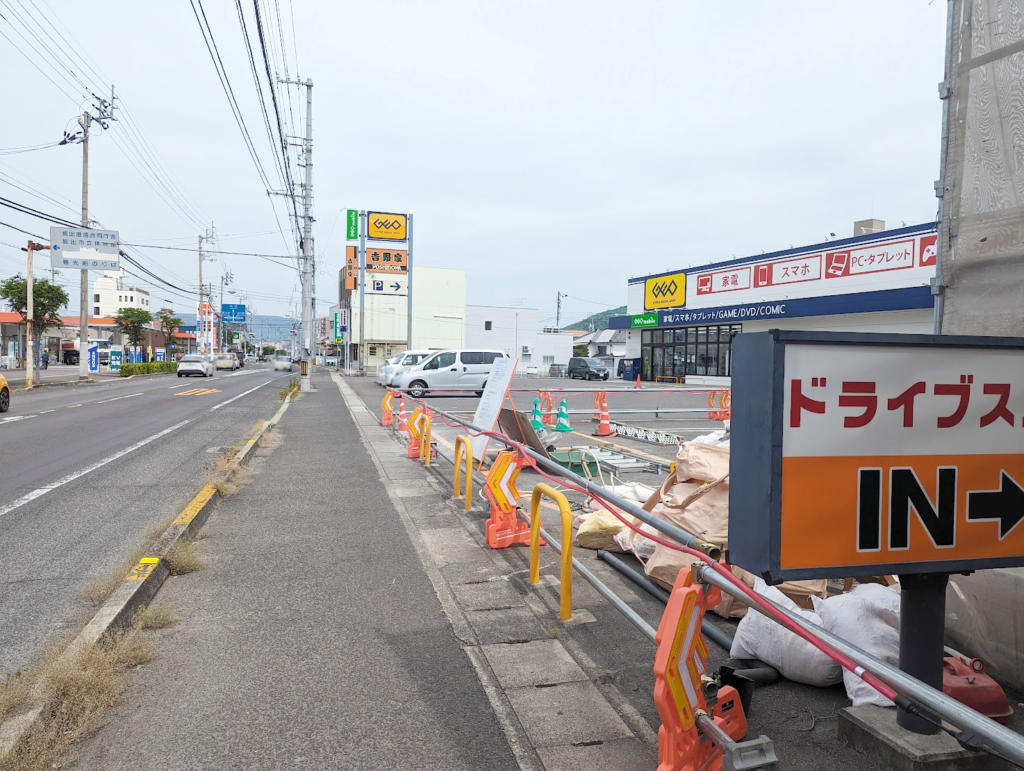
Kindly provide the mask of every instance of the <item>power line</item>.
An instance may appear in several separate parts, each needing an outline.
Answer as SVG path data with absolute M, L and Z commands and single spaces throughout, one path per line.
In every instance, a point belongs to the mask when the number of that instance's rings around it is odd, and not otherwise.
M 266 189 L 270 191 L 271 187 L 269 180 L 256 152 L 250 135 L 234 95 L 227 73 L 222 61 L 208 21 L 201 0 L 190 0 L 190 4 L 204 39 L 204 41 L 235 119 L 257 171 Z M 202 13 L 202 21 L 196 8 L 196 2 L 200 3 L 199 8 Z

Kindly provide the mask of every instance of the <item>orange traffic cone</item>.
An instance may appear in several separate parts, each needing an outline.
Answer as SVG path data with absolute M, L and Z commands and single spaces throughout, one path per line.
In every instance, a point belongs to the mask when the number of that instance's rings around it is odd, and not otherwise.
M 618 435 L 611 430 L 610 422 L 610 418 L 608 410 L 607 400 L 603 398 L 601 405 L 600 425 L 597 432 L 592 435 L 599 437 L 614 437 Z
M 642 388 L 640 375 L 638 372 L 636 380 L 636 386 L 637 390 Z
M 542 421 L 545 426 L 554 428 L 556 421 L 553 404 L 553 400 L 550 392 L 542 392 L 541 397 L 541 405 Z
M 401 433 L 409 433 L 406 410 L 404 403 L 404 398 L 400 393 L 399 398 L 399 418 L 398 431 Z

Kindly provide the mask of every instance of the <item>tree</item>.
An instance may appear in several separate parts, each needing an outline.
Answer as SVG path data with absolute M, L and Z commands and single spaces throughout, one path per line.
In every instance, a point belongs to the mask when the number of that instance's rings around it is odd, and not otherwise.
M 175 346 L 175 338 L 174 333 L 179 329 L 182 324 L 182 320 L 174 315 L 173 310 L 166 308 L 162 308 L 156 312 L 155 316 L 157 323 L 165 337 L 165 346 L 169 349 Z
M 142 344 L 145 334 L 145 326 L 153 321 L 153 317 L 150 312 L 139 308 L 122 308 L 114 318 L 115 323 L 119 329 L 128 339 L 131 345 L 137 346 Z
M 270 345 L 264 345 L 262 348 L 262 356 L 271 356 L 275 355 L 276 350 L 274 346 Z
M 63 288 L 45 279 L 33 279 L 33 306 L 35 351 L 39 352 L 39 341 L 47 328 L 62 326 L 63 322 L 59 315 L 59 310 L 67 306 L 69 299 Z M 8 303 L 13 311 L 19 313 L 24 321 L 27 317 L 27 280 L 19 274 L 0 282 L 0 298 Z
M 588 345 L 584 343 L 584 344 L 573 345 L 573 357 L 589 357 L 589 349 Z
M 35 332 L 40 335 L 46 328 L 63 325 L 59 314 L 60 309 L 67 306 L 69 299 L 63 288 L 45 279 L 33 279 L 33 311 Z M 6 301 L 14 312 L 19 313 L 24 321 L 27 317 L 27 280 L 19 274 L 0 282 L 0 298 Z

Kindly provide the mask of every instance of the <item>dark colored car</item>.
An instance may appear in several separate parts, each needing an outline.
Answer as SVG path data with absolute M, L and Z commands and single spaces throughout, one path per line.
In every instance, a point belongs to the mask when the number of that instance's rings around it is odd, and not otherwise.
M 570 359 L 568 367 L 568 374 L 571 379 L 580 378 L 587 380 L 595 379 L 608 380 L 610 373 L 603 362 L 594 358 L 574 357 Z

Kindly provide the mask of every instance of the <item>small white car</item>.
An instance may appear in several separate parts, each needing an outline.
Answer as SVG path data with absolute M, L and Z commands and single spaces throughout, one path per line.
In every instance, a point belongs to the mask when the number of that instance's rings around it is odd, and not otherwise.
M 377 380 L 385 387 L 393 386 L 396 378 L 406 370 L 421 362 L 434 352 L 429 350 L 412 350 L 404 352 L 383 365 Z
M 277 356 L 274 360 L 274 371 L 285 371 L 292 372 L 292 361 L 286 356 Z
M 227 354 L 219 354 L 215 357 L 214 362 L 216 369 L 220 370 L 224 369 L 233 371 L 239 368 L 239 362 L 238 357 L 234 354 L 229 353 Z
M 177 366 L 177 377 L 197 375 L 205 377 L 212 377 L 214 373 L 214 368 L 212 363 L 209 358 L 196 354 L 190 354 L 182 357 Z
M 409 392 L 414 398 L 422 398 L 428 391 L 453 391 L 474 392 L 478 397 L 483 394 L 494 362 L 501 358 L 509 358 L 505 351 L 475 349 L 477 350 L 451 350 L 436 352 L 414 365 L 406 368 L 392 379 L 394 386 L 400 390 Z

